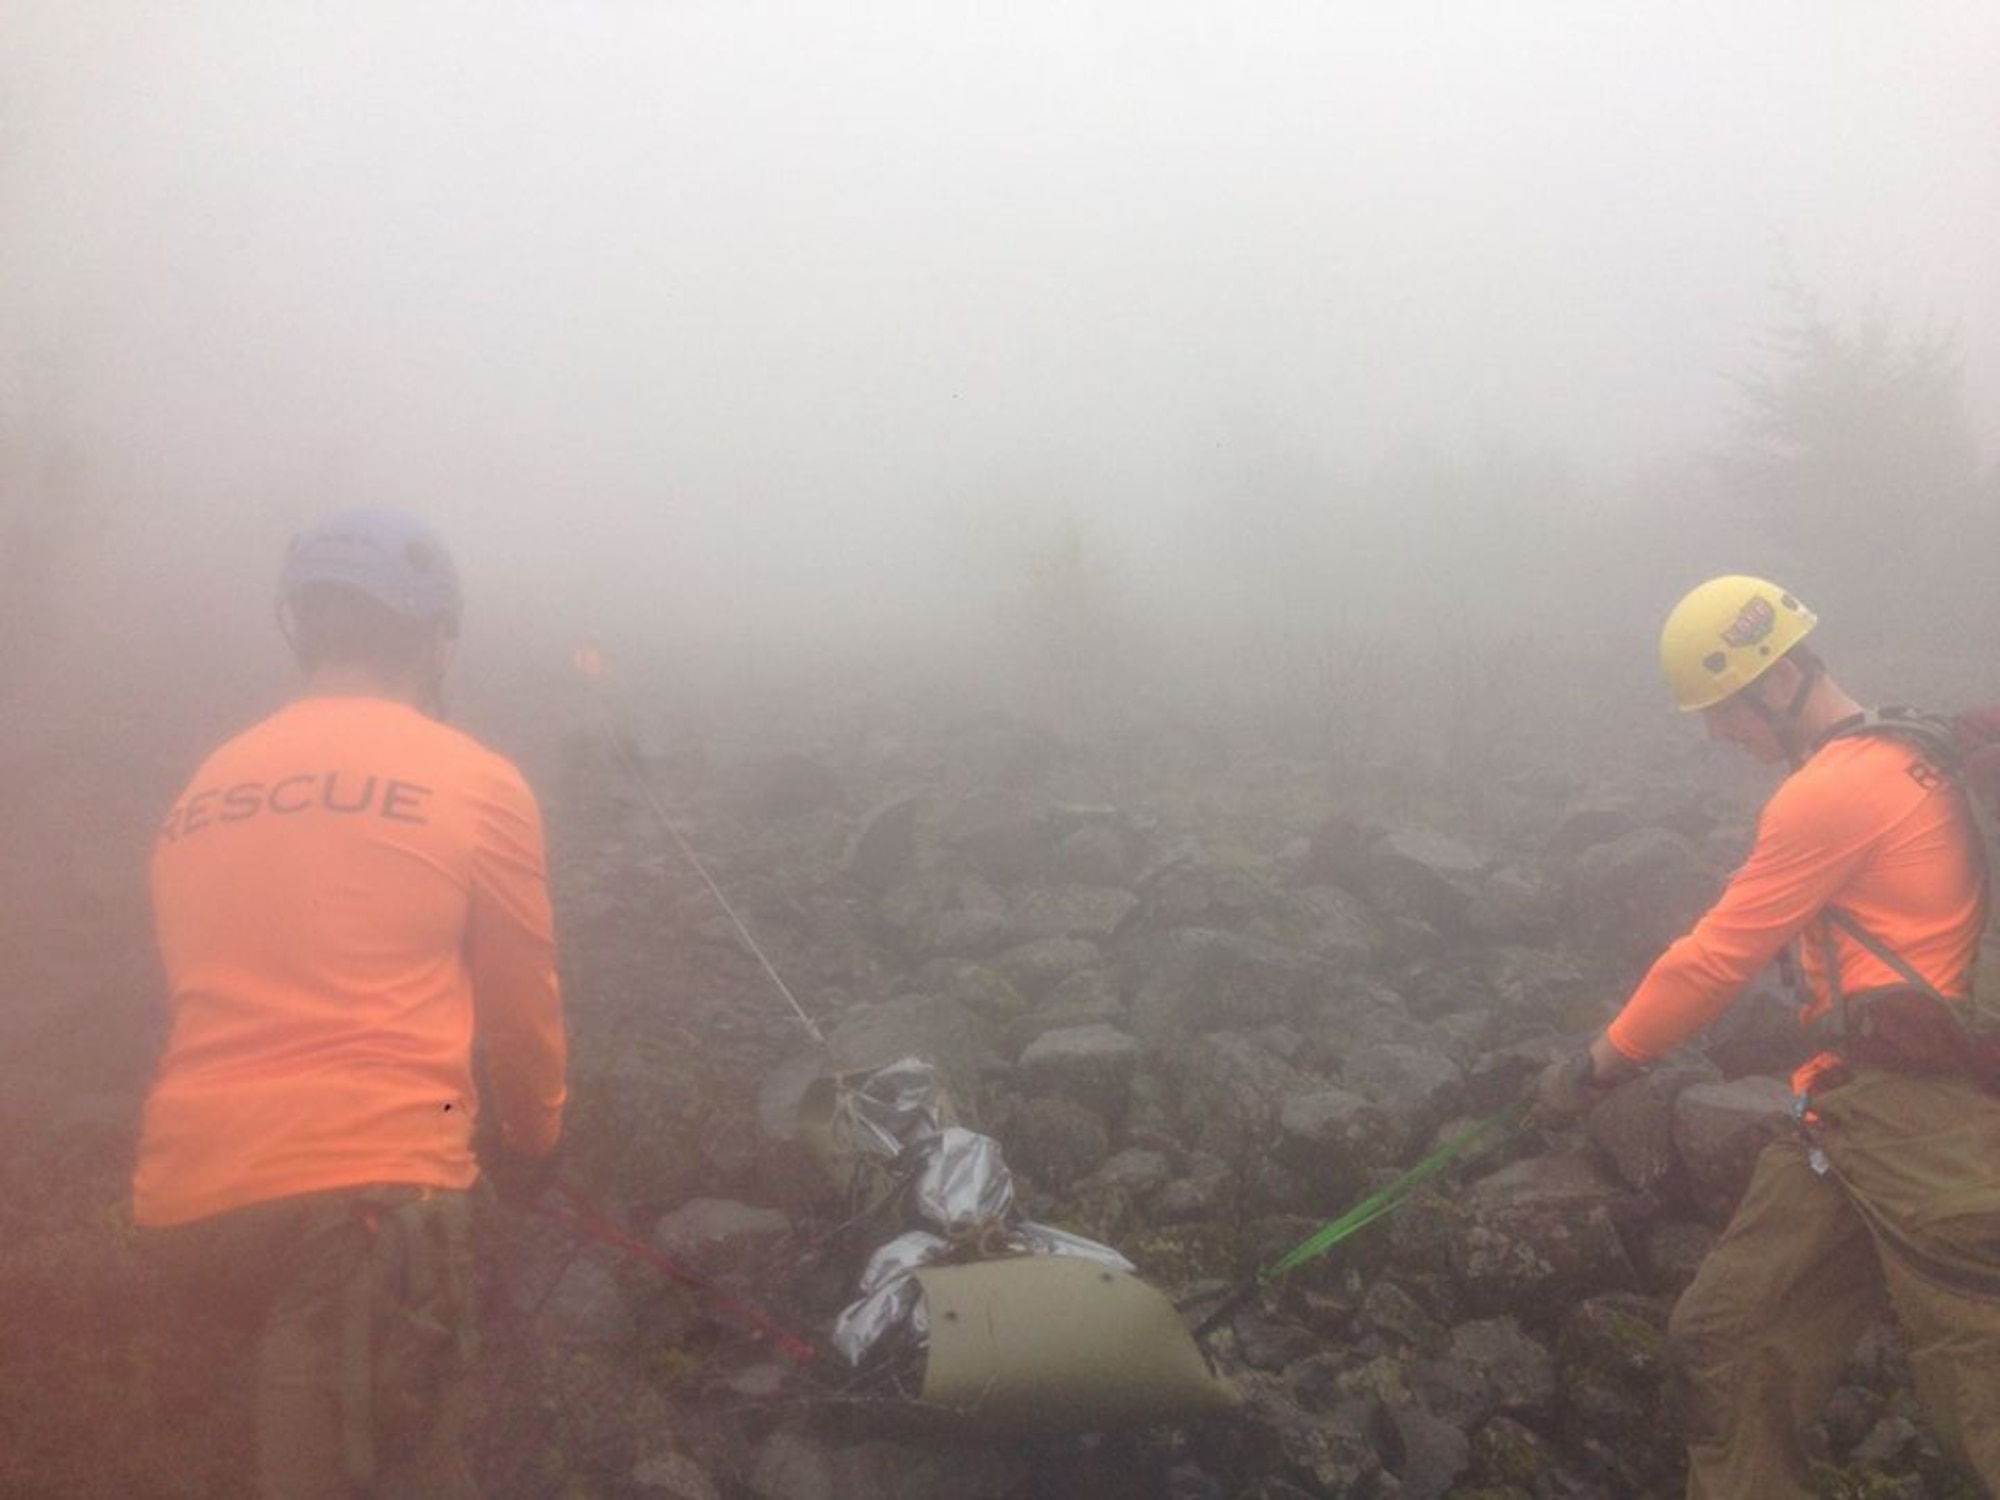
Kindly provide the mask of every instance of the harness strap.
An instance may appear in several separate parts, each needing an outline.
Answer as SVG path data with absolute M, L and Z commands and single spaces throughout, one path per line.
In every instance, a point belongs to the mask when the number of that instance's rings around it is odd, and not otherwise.
M 1864 925 L 1844 909 L 1830 904 L 1823 908 L 1820 932 L 1830 1007 L 1812 1028 L 1819 1038 L 1835 1046 L 1847 1040 L 1869 1038 L 1876 1028 L 1869 1007 L 1861 1006 L 1857 1017 L 1851 1003 L 1901 991 L 1886 987 L 1850 995 L 1842 987 L 1833 934 L 1836 927 L 1898 975 L 1912 989 L 1941 1005 L 1961 1030 L 1968 1030 L 1960 1008 L 1901 954 L 1873 935 Z M 1894 736 L 1914 744 L 1956 780 L 1958 753 L 1948 728 L 1938 720 L 1906 706 L 1887 706 L 1851 715 L 1828 727 L 1810 746 L 1811 754 L 1839 739 L 1871 734 Z M 1976 816 L 1968 803 L 1976 844 L 1981 842 Z
M 1838 907 L 1827 906 L 1824 911 L 1829 923 L 1837 926 L 1914 988 L 1930 998 L 1949 1005 L 1952 1001 L 1902 956 L 1875 937 L 1850 914 Z M 1832 981 L 1838 989 L 1837 974 Z
M 1848 1007 L 1848 997 L 1842 985 L 1830 914 L 1822 914 L 1826 917 L 1818 925 L 1822 954 L 1822 964 L 1829 993 L 1829 1008 L 1818 1022 L 1830 1039 L 1836 1043 L 1844 1040 L 1853 1033 Z

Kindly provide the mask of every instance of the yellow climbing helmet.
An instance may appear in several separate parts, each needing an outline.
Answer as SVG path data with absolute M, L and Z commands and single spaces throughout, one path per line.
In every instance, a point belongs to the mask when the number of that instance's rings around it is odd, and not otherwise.
M 1671 611 L 1661 632 L 1660 653 L 1662 669 L 1680 710 L 1693 711 L 1712 706 L 1752 683 L 1814 628 L 1818 617 L 1794 596 L 1768 580 L 1745 575 L 1730 575 L 1711 579 L 1688 593 Z

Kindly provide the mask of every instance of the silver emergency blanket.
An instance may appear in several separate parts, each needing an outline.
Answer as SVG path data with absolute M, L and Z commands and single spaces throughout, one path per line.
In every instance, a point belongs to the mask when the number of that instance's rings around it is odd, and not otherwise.
M 870 1073 L 863 1081 L 844 1090 L 837 1108 L 850 1126 L 852 1142 L 859 1148 L 889 1161 L 899 1158 L 905 1149 L 938 1133 L 941 1122 L 938 1081 L 932 1065 L 911 1055 Z
M 921 1290 L 911 1271 L 940 1261 L 1023 1253 L 1084 1257 L 1130 1272 L 1133 1265 L 1109 1246 L 1018 1218 L 1013 1183 L 998 1142 L 962 1127 L 937 1128 L 935 1072 L 918 1058 L 904 1058 L 855 1085 L 842 1107 L 873 1128 L 854 1139 L 886 1158 L 915 1165 L 909 1212 L 920 1225 L 878 1247 L 860 1278 L 861 1297 L 838 1315 L 830 1341 L 854 1365 L 893 1334 L 920 1351 L 928 1341 Z
M 959 1126 L 938 1133 L 924 1144 L 924 1162 L 915 1184 L 913 1208 L 919 1219 L 949 1235 L 966 1234 L 987 1225 L 1002 1225 L 1015 1213 L 1013 1183 L 997 1141 Z
M 908 1273 L 949 1253 L 950 1242 L 923 1231 L 911 1231 L 878 1248 L 860 1278 L 861 1299 L 845 1308 L 836 1319 L 830 1342 L 853 1364 L 886 1335 L 899 1328 L 907 1331 L 919 1346 L 928 1341 L 928 1331 L 919 1283 Z

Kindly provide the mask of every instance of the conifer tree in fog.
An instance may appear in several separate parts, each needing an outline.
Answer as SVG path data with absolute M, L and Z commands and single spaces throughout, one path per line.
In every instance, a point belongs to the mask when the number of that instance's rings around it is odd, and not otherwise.
M 1759 541 L 1815 579 L 1814 597 L 1843 608 L 1919 583 L 1933 600 L 1960 588 L 1993 593 L 1981 567 L 1996 529 L 1979 475 L 1980 460 L 1964 392 L 1962 353 L 1955 333 L 1930 330 L 1904 332 L 1878 307 L 1849 320 L 1835 317 L 1795 286 L 1784 289 L 1786 313 L 1762 342 L 1759 366 L 1739 381 L 1740 399 L 1732 437 L 1715 462 L 1727 507 Z

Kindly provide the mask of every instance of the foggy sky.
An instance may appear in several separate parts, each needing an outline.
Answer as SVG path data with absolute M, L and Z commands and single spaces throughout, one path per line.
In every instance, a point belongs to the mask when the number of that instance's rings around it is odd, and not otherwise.
M 1133 590 L 1183 595 L 1219 532 L 1275 467 L 1313 504 L 1321 481 L 1409 451 L 1540 455 L 1573 475 L 1579 505 L 1609 505 L 1619 477 L 1714 444 L 1787 275 L 1843 316 L 1877 305 L 1906 329 L 1956 329 L 1988 459 L 2000 428 L 2000 11 L 1984 0 L 1462 4 L 910 3 L 0 3 L 0 436 L 16 459 L 55 428 L 104 514 L 119 589 L 199 577 L 224 611 L 265 618 L 270 557 L 304 514 L 363 498 L 415 505 L 447 527 L 487 600 L 534 594 L 575 619 L 617 611 L 666 631 L 757 612 L 810 631 L 838 614 L 913 621 L 938 601 L 992 594 L 1048 529 L 1080 518 Z

